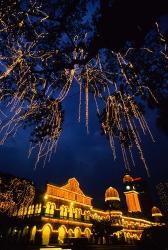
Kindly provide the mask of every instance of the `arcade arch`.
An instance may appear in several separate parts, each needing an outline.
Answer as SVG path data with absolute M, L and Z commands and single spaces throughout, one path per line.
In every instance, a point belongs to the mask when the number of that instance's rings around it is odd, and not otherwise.
M 64 238 L 66 237 L 67 230 L 65 226 L 63 225 L 59 227 L 58 232 L 58 239 L 59 243 L 63 243 L 64 242 Z
M 47 224 L 43 226 L 42 233 L 42 245 L 48 245 L 50 240 L 50 236 L 51 234 L 52 228 L 50 224 Z
M 80 238 L 81 236 L 81 229 L 78 227 L 77 226 L 74 230 L 74 234 L 75 238 Z

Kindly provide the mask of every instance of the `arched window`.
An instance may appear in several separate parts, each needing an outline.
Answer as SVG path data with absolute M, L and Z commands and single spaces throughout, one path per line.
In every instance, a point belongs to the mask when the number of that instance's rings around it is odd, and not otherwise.
M 38 214 L 42 213 L 41 212 L 41 206 L 43 205 L 39 204 L 38 210 Z
M 27 242 L 29 239 L 28 235 L 29 237 L 29 226 L 25 226 L 22 232 L 22 237 L 24 242 Z
M 51 203 L 47 202 L 45 212 L 46 214 L 50 214 L 50 204 Z
M 35 214 L 37 214 L 38 213 L 39 205 L 40 204 L 36 204 L 35 209 Z
M 81 219 L 82 210 L 80 209 L 78 209 L 78 219 Z
M 30 242 L 33 243 L 35 242 L 35 237 L 37 229 L 36 226 L 33 226 L 31 230 L 30 238 Z
M 13 216 L 17 216 L 17 210 L 15 210 L 13 214 Z
M 34 205 L 32 205 L 31 210 L 31 214 L 34 214 Z
M 28 210 L 26 206 L 24 209 L 24 215 L 26 215 L 28 211 L 26 210 Z
M 28 208 L 28 215 L 32 214 L 31 213 L 31 204 Z
M 78 219 L 78 208 L 76 208 L 75 211 L 75 219 Z
M 20 209 L 20 216 L 24 216 L 23 215 L 24 208 L 22 206 Z
M 68 236 L 69 238 L 73 237 L 73 231 L 74 230 L 70 229 L 68 231 Z
M 73 218 L 73 214 L 74 210 L 73 207 L 70 207 L 69 210 L 69 218 Z
M 89 228 L 85 228 L 84 232 L 85 236 L 85 237 L 89 239 L 91 236 L 91 230 Z
M 64 208 L 63 204 L 60 208 L 60 217 L 63 217 L 64 215 Z
M 65 205 L 64 210 L 63 216 L 66 217 L 67 217 L 68 211 L 68 209 Z
M 96 212 L 93 216 L 93 219 L 98 220 L 98 216 Z
M 18 212 L 18 216 L 22 215 L 21 214 L 21 208 L 19 208 Z
M 90 212 L 88 210 L 87 215 L 87 219 L 89 222 L 90 218 Z
M 50 240 L 51 231 L 51 227 L 47 224 L 43 227 L 42 232 L 42 245 L 48 245 Z
M 78 227 L 77 226 L 74 230 L 74 234 L 75 238 L 80 238 L 81 236 L 81 229 Z
M 88 221 L 89 219 L 90 221 L 90 212 L 85 210 L 84 213 L 84 220 Z
M 60 226 L 58 230 L 58 238 L 59 244 L 60 242 L 62 244 L 64 241 L 65 236 L 66 238 L 67 230 L 65 226 Z
M 12 231 L 12 227 L 10 227 L 7 233 L 8 236 L 10 236 Z

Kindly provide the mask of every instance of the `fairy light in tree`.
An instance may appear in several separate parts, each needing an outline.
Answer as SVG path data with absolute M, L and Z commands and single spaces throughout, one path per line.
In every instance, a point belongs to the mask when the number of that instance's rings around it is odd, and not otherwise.
M 0 38 L 4 43 L 4 49 L 0 55 L 0 63 L 2 67 L 0 75 L 1 86 L 0 89 L 0 100 L 2 104 L 0 107 L 0 144 L 2 145 L 10 136 L 15 136 L 20 127 L 27 125 L 32 127 L 32 134 L 29 152 L 29 157 L 34 150 L 36 153 L 36 166 L 42 159 L 44 164 L 49 161 L 56 148 L 62 130 L 63 116 L 62 105 L 66 99 L 74 84 L 78 84 L 79 88 L 79 100 L 78 121 L 81 122 L 81 107 L 84 102 L 85 108 L 85 122 L 87 133 L 89 130 L 89 104 L 92 99 L 95 103 L 96 111 L 100 118 L 103 131 L 109 139 L 113 154 L 114 160 L 117 157 L 116 138 L 120 144 L 126 168 L 129 168 L 129 161 L 127 155 L 128 150 L 134 165 L 132 150 L 134 144 L 137 149 L 146 169 L 147 169 L 146 163 L 142 149 L 139 126 L 144 134 L 149 134 L 154 142 L 154 139 L 147 122 L 144 117 L 137 103 L 136 96 L 142 97 L 145 94 L 152 97 L 157 102 L 154 93 L 144 84 L 136 71 L 136 67 L 129 57 L 136 50 L 130 46 L 124 54 L 109 50 L 107 54 L 99 50 L 97 55 L 87 61 L 87 49 L 83 48 L 79 45 L 83 42 L 87 48 L 87 32 L 81 33 L 78 31 L 73 32 L 65 30 L 59 35 L 59 26 L 57 23 L 66 21 L 62 14 L 62 20 L 59 7 L 55 7 L 58 15 L 53 17 L 50 11 L 43 2 L 35 1 L 28 1 L 26 11 L 19 3 L 15 2 L 8 6 L 3 1 L 0 7 Z M 159 52 L 163 58 L 167 59 L 167 49 L 166 40 L 159 28 L 159 24 L 156 24 L 158 36 L 163 44 Z M 155 49 L 145 46 L 139 50 L 152 55 L 156 53 Z M 115 62 L 114 69 L 109 69 L 108 61 Z M 18 5 L 20 6 L 21 10 L 18 14 Z M 58 29 L 58 33 L 53 31 Z M 85 98 L 81 98 L 83 93 Z M 104 113 L 102 113 L 104 107 Z
M 27 207 L 32 204 L 34 197 L 35 193 L 35 189 L 33 185 L 28 181 L 15 178 L 10 178 L 12 179 L 5 181 L 3 178 L 0 186 L 1 186 L 0 201 L 0 212 L 2 213 L 6 213 L 10 215 L 11 215 L 21 207 Z

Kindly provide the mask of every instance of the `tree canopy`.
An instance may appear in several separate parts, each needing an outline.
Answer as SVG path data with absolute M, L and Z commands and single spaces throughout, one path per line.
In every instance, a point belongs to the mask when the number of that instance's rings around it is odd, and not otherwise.
M 1 108 L 0 113 L 1 124 L 0 133 L 0 141 L 2 145 L 9 136 L 14 136 L 21 126 L 31 126 L 32 130 L 30 154 L 34 148 L 38 148 L 37 157 L 37 163 L 42 157 L 45 161 L 50 159 L 51 155 L 55 148 L 62 129 L 64 114 L 62 106 L 73 85 L 76 84 L 79 88 L 79 122 L 80 118 L 81 96 L 85 96 L 85 117 L 87 131 L 89 120 L 89 101 L 94 100 L 103 132 L 109 140 L 115 159 L 116 155 L 115 144 L 117 140 L 120 144 L 126 167 L 129 168 L 127 153 L 129 152 L 133 163 L 132 148 L 136 147 L 146 168 L 146 164 L 141 145 L 138 126 L 140 126 L 144 134 L 149 133 L 153 141 L 152 135 L 144 116 L 146 102 L 149 106 L 158 110 L 158 125 L 168 132 L 168 125 L 166 104 L 168 103 L 167 92 L 167 62 L 168 58 L 167 41 L 167 25 L 162 21 L 164 16 L 168 14 L 167 0 L 152 1 L 116 0 L 73 0 L 69 1 L 63 0 L 43 0 L 37 1 L 27 0 L 15 1 L 9 0 L 0 2 L 0 46 L 1 50 L 0 59 L 0 82 L 1 86 L 0 91 Z
M 22 179 L 18 179 L 18 178 L 1 173 L 0 184 L 0 191 L 1 189 L 0 198 L 0 215 L 1 215 L 5 214 L 11 216 L 19 210 L 20 210 L 21 214 L 19 215 L 23 216 L 25 208 L 27 210 L 30 204 L 31 205 L 32 204 L 34 197 L 35 193 L 35 189 L 34 185 L 30 181 Z

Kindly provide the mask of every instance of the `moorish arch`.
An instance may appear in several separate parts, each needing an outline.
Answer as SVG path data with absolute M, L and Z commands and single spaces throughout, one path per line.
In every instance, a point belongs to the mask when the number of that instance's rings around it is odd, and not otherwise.
M 90 218 L 90 212 L 86 210 L 84 212 L 84 220 L 89 220 Z
M 16 227 L 12 228 L 12 229 L 10 237 L 12 240 L 13 241 L 17 241 L 18 239 L 18 229 L 19 228 Z
M 36 225 L 35 227 L 34 225 L 31 230 L 30 239 L 30 240 L 33 244 L 35 241 L 35 237 L 37 229 Z
M 18 232 L 18 238 L 17 236 L 18 242 L 21 238 L 22 232 L 21 228 Z
M 80 238 L 81 236 L 81 229 L 78 227 L 77 226 L 74 230 L 74 234 L 75 238 Z
M 64 241 L 65 236 L 66 238 L 67 231 L 66 227 L 63 225 L 59 227 L 58 232 L 58 239 L 59 243 L 63 243 Z
M 51 230 L 52 232 L 52 226 L 50 224 L 46 224 L 43 226 L 42 233 L 42 245 L 48 245 L 50 240 Z
M 22 232 L 22 237 L 24 242 L 26 242 L 28 239 L 29 230 L 29 226 L 25 226 Z
M 64 210 L 63 215 L 65 217 L 67 217 L 68 213 L 68 207 L 66 206 L 64 206 Z
M 69 212 L 69 218 L 73 218 L 74 210 L 75 209 L 71 206 L 70 205 Z
M 55 203 L 51 203 L 50 210 L 50 214 L 53 215 L 54 215 L 54 210 L 55 212 L 56 207 Z
M 27 236 L 29 232 L 29 226 L 25 226 L 23 229 L 22 233 L 22 237 L 27 237 Z
M 89 239 L 91 236 L 91 230 L 89 228 L 85 228 L 84 233 L 85 237 Z
M 70 229 L 68 231 L 68 236 L 69 238 L 73 237 L 73 231 L 74 230 Z
M 74 212 L 75 212 L 75 219 L 78 219 L 78 208 L 76 208 Z
M 7 233 L 8 237 L 11 236 L 12 231 L 12 227 L 10 227 Z
M 61 205 L 60 208 L 60 217 L 63 217 L 64 215 L 64 205 Z

